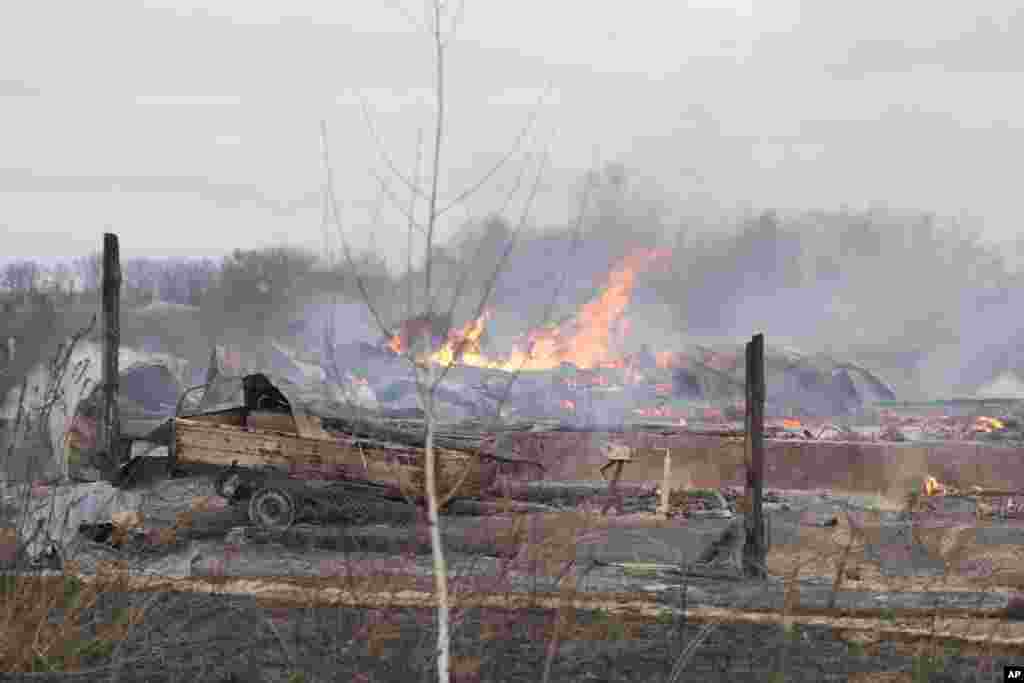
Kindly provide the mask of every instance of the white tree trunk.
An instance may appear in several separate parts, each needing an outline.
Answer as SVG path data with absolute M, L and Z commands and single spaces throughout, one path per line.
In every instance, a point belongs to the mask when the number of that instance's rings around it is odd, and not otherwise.
M 433 392 L 436 372 L 436 367 L 429 362 L 426 373 L 426 386 L 421 392 L 426 425 L 425 466 L 425 482 L 428 510 L 428 519 L 434 571 L 435 589 L 437 594 L 438 648 L 437 662 L 439 683 L 448 683 L 450 666 L 450 611 L 448 591 L 446 561 L 442 542 L 439 513 L 436 471 L 436 458 L 433 446 L 435 424 Z

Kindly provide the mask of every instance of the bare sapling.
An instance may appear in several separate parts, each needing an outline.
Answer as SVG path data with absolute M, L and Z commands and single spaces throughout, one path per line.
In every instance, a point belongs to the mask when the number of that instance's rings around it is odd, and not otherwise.
M 410 201 L 401 204 L 387 181 L 378 177 L 380 188 L 406 219 L 408 248 L 405 299 L 406 319 L 412 319 L 415 307 L 412 249 L 415 237 L 421 238 L 423 254 L 420 298 L 428 321 L 433 321 L 444 288 L 440 283 L 436 253 L 439 219 L 454 207 L 461 205 L 501 171 L 514 156 L 532 124 L 532 117 L 516 139 L 516 148 L 504 156 L 477 181 L 443 205 L 441 199 L 442 158 L 446 125 L 444 80 L 446 47 L 458 20 L 458 11 L 453 12 L 442 2 L 433 2 L 425 29 L 429 34 L 434 49 L 435 73 L 435 117 L 429 162 L 429 178 L 422 181 L 420 176 L 422 138 L 417 146 L 416 169 L 410 178 L 403 175 L 383 150 L 382 155 L 387 168 L 409 191 Z M 447 681 L 451 673 L 451 634 L 452 622 L 449 573 L 441 532 L 440 511 L 457 492 L 469 469 L 446 491 L 440 491 L 435 436 L 440 417 L 435 390 L 461 356 L 466 340 L 461 340 L 451 358 L 440 364 L 429 358 L 438 339 L 448 339 L 453 315 L 467 288 L 469 277 L 467 267 L 458 274 L 447 310 L 440 317 L 445 323 L 443 334 L 437 335 L 433 325 L 425 325 L 408 339 L 408 347 L 402 349 L 415 375 L 417 396 L 425 424 L 425 477 L 424 488 L 437 606 L 437 668 L 439 681 Z M 358 271 L 351 247 L 342 229 L 337 199 L 334 194 L 326 123 L 321 124 L 321 138 L 325 170 L 327 211 L 339 234 L 347 266 L 354 278 L 360 295 L 383 334 L 391 339 L 395 333 L 385 325 L 383 312 L 370 295 L 365 278 Z M 473 307 L 476 320 L 482 316 L 498 279 L 506 265 L 529 216 L 548 159 L 545 153 L 538 161 L 534 180 L 526 198 L 520 219 L 501 252 L 495 267 L 478 291 L 478 297 Z M 514 372 L 498 402 L 496 419 L 518 373 Z M 524 160 L 509 197 L 520 189 L 527 165 Z M 564 282 L 564 275 L 543 317 L 548 318 Z M 577 249 L 583 212 L 582 208 L 572 248 Z M 452 31 L 442 31 L 442 23 L 452 21 Z M 426 213 L 421 221 L 417 216 L 420 206 Z M 582 203 L 585 208 L 588 194 L 585 190 Z M 371 124 L 371 134 L 377 138 Z

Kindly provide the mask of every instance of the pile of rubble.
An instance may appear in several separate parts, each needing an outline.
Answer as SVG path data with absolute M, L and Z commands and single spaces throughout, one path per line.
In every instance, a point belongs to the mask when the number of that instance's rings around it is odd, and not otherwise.
M 669 491 L 668 500 L 668 509 L 666 513 L 669 518 L 732 518 L 734 514 L 733 507 L 720 490 L 714 489 L 678 489 Z
M 594 504 L 601 505 L 609 500 L 610 491 L 608 482 L 596 481 L 566 481 L 545 480 L 511 482 L 495 492 L 500 495 L 506 495 L 513 500 L 545 505 L 553 510 L 576 508 L 585 504 Z M 619 482 L 616 493 L 619 499 L 617 509 L 624 514 L 643 512 L 655 513 L 658 505 L 658 487 L 651 483 Z
M 800 420 L 793 418 L 784 418 L 780 420 L 768 420 L 764 426 L 764 433 L 766 438 L 777 440 L 815 440 L 838 441 L 861 441 L 870 438 L 845 425 L 839 425 L 821 420 Z
M 1006 415 L 995 417 L 979 415 L 973 416 L 930 415 L 924 416 L 897 416 L 884 410 L 881 415 L 881 430 L 878 435 L 878 440 L 895 442 L 926 440 L 979 441 L 1012 443 L 1024 441 L 1024 422 L 1017 417 Z
M 926 476 L 919 495 L 913 505 L 913 511 L 919 513 L 932 513 L 945 511 L 950 507 L 949 502 L 958 500 L 968 502 L 979 520 L 1003 521 L 1024 519 L 1024 491 L 988 489 L 980 486 L 958 487 L 952 484 L 942 482 L 933 476 Z

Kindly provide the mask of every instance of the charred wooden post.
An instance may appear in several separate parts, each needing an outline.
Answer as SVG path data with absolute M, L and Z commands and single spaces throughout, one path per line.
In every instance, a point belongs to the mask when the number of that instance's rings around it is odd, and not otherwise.
M 118 242 L 116 234 L 106 233 L 104 237 L 102 268 L 102 319 L 103 323 L 102 354 L 103 409 L 102 414 L 102 447 L 106 454 L 107 475 L 112 477 L 121 462 L 120 455 L 120 427 L 118 405 L 119 381 L 119 312 L 121 277 Z
M 671 466 L 671 448 L 664 448 L 664 463 L 663 480 L 660 499 L 661 514 L 668 517 L 670 512 L 670 488 Z
M 747 456 L 746 497 L 748 504 L 745 514 L 746 540 L 743 551 L 744 573 L 751 578 L 766 578 L 766 562 L 767 550 L 763 506 L 764 440 L 763 440 L 765 388 L 764 359 L 764 339 L 762 334 L 756 334 L 746 346 L 746 427 Z

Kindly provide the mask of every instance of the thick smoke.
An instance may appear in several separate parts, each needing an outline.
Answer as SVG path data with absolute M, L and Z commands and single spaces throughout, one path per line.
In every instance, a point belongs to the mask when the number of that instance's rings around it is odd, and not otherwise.
M 556 302 L 554 317 L 570 314 L 595 295 L 615 262 L 637 247 L 672 248 L 671 272 L 650 272 L 639 278 L 628 315 L 632 324 L 630 343 L 664 349 L 687 342 L 738 342 L 762 331 L 771 346 L 790 346 L 859 361 L 883 374 L 908 399 L 971 393 L 1004 370 L 1024 369 L 1021 359 L 1024 343 L 1013 314 L 1022 280 L 1004 262 L 998 247 L 985 243 L 959 223 L 926 214 L 885 209 L 821 211 L 790 215 L 767 211 L 738 218 L 728 225 L 691 219 L 670 222 L 671 210 L 656 211 L 630 191 L 629 174 L 596 175 L 595 197 L 584 223 L 581 242 L 574 247 L 572 229 L 558 226 L 525 235 L 497 284 L 492 301 L 496 312 L 488 326 L 494 342 L 505 345 L 540 319 L 561 277 L 566 283 Z M 490 225 L 491 236 L 502 231 Z
M 997 249 L 966 232 L 961 225 L 924 214 L 887 210 L 810 212 L 790 215 L 768 211 L 737 217 L 730 223 L 680 216 L 663 193 L 652 200 L 621 166 L 612 166 L 587 178 L 588 201 L 578 235 L 574 225 L 533 226 L 523 232 L 495 281 L 483 349 L 487 354 L 506 352 L 531 327 L 567 319 L 599 294 L 615 264 L 635 249 L 671 249 L 670 267 L 639 273 L 626 314 L 630 323 L 623 350 L 679 350 L 690 344 L 738 343 L 761 331 L 771 347 L 787 346 L 860 362 L 892 382 L 901 398 L 969 393 L 1005 370 L 1023 370 L 1024 340 L 1014 320 L 1022 279 L 1006 265 Z M 336 345 L 377 344 L 382 337 L 376 321 L 368 314 L 347 264 L 326 270 L 314 254 L 283 248 L 235 253 L 212 270 L 208 262 L 174 270 L 152 262 L 126 263 L 126 297 L 176 297 L 180 306 L 143 313 L 134 300 L 123 306 L 123 343 L 185 357 L 197 368 L 208 358 L 210 345 L 227 338 L 287 338 L 304 351 L 323 352 L 325 328 L 333 328 Z M 456 326 L 471 320 L 515 228 L 499 216 L 469 225 L 439 249 L 434 281 L 440 286 L 434 309 L 445 309 L 459 286 L 463 295 L 453 315 Z M 404 277 L 389 273 L 379 255 L 358 256 L 365 285 L 385 324 L 393 326 L 404 318 L 406 283 L 419 292 L 423 272 Z M 68 332 L 51 321 L 26 336 L 26 350 L 33 335 Z

